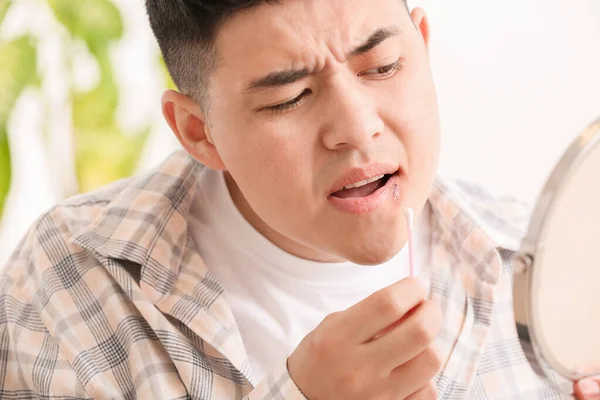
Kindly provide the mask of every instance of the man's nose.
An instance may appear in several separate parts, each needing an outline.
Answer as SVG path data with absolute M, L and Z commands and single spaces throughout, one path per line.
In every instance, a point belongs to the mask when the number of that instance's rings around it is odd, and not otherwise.
M 384 129 L 384 123 L 379 115 L 376 104 L 370 93 L 366 93 L 366 89 L 360 87 L 360 82 L 356 84 L 337 89 L 332 95 L 326 107 L 331 111 L 326 114 L 327 122 L 323 128 L 322 136 L 325 147 L 330 150 L 361 149 L 375 141 L 382 133 Z

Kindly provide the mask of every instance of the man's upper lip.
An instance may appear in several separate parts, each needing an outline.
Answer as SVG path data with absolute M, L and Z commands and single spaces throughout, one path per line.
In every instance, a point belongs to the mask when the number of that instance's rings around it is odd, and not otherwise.
M 328 193 L 332 194 L 341 190 L 346 186 L 352 184 L 376 177 L 380 175 L 385 175 L 394 174 L 398 169 L 398 167 L 390 164 L 371 164 L 362 168 L 353 168 L 345 171 L 330 189 Z

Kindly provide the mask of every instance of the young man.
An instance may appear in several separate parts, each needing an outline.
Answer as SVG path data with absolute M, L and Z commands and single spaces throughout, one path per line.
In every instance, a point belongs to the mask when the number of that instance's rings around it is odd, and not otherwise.
M 428 59 L 429 25 L 423 9 L 408 12 L 401 0 L 146 0 L 149 19 L 179 92 L 167 91 L 162 98 L 164 116 L 183 147 L 152 172 L 67 201 L 43 215 L 22 242 L 5 269 L 1 285 L 0 374 L 1 398 L 315 399 L 429 399 L 531 399 L 557 399 L 561 395 L 531 369 L 519 345 L 512 315 L 510 256 L 528 215 L 520 206 L 491 198 L 477 189 L 436 179 L 440 138 L 436 97 Z M 407 278 L 405 206 L 417 212 L 418 278 Z

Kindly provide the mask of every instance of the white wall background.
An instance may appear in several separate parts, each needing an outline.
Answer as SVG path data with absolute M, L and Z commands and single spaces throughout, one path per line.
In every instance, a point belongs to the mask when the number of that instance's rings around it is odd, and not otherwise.
M 568 145 L 587 124 L 600 115 L 600 0 L 422 0 L 409 2 L 411 6 L 423 6 L 428 11 L 432 27 L 431 51 L 434 74 L 438 88 L 443 130 L 442 173 L 486 184 L 493 189 L 533 201 L 554 164 Z M 68 150 L 70 145 L 68 122 L 65 117 L 68 106 L 60 96 L 61 75 L 54 54 L 61 51 L 58 39 L 47 33 L 52 31 L 50 17 L 37 13 L 33 25 L 45 42 L 45 67 L 55 78 L 44 89 L 45 94 L 55 97 L 50 151 L 45 151 L 40 123 L 41 107 L 37 94 L 31 93 L 21 99 L 11 121 L 11 144 L 15 162 L 13 187 L 0 228 L 0 264 L 4 263 L 30 224 L 45 210 L 61 199 L 53 182 L 70 179 Z M 120 61 L 119 78 L 125 89 L 121 110 L 122 124 L 134 128 L 149 119 L 155 119 L 157 128 L 145 153 L 141 169 L 147 169 L 168 154 L 176 145 L 160 115 L 160 87 L 150 83 L 159 81 L 159 71 L 153 66 L 157 50 L 147 24 L 142 0 L 114 0 L 124 12 L 127 21 L 124 39 L 114 49 L 114 59 Z M 9 36 L 30 25 L 35 0 L 23 0 L 20 8 L 12 13 L 0 34 Z M 94 67 L 82 56 L 80 63 L 83 81 L 93 81 Z
M 533 201 L 554 165 L 564 150 L 585 126 L 600 115 L 600 0 L 449 0 L 422 0 L 409 3 L 422 6 L 429 12 L 432 28 L 432 62 L 439 95 L 443 132 L 442 172 L 487 184 L 500 191 L 514 194 L 524 199 Z

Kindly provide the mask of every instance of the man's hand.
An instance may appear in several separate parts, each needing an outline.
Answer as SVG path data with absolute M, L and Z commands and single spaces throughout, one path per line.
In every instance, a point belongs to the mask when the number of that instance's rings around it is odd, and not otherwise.
M 576 383 L 574 388 L 575 394 L 578 400 L 600 400 L 600 376 L 597 377 L 587 378 L 580 381 Z
M 347 310 L 327 316 L 319 326 L 305 337 L 288 360 L 288 369 L 293 380 L 308 399 L 347 400 L 382 399 L 436 399 L 436 393 L 431 380 L 440 369 L 441 361 L 431 345 L 441 328 L 442 318 L 441 309 L 431 301 L 425 300 L 426 290 L 417 278 L 407 278 L 375 293 Z

